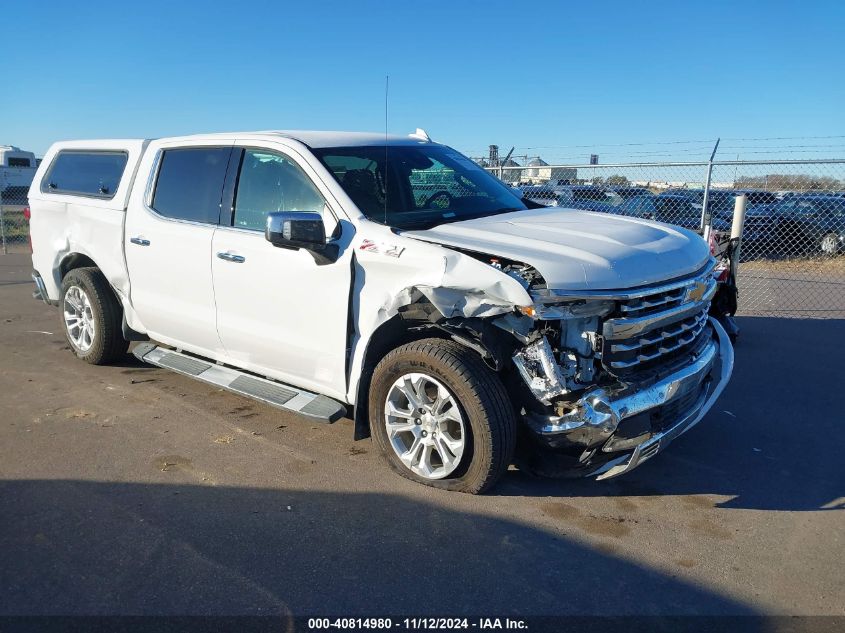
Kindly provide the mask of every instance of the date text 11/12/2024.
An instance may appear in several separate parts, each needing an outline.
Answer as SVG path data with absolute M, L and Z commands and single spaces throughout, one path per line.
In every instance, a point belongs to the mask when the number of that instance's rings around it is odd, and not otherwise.
M 508 618 L 480 618 L 476 619 L 462 618 L 412 617 L 394 621 L 390 618 L 309 618 L 307 625 L 309 630 L 359 630 L 363 629 L 372 630 L 388 630 L 392 629 L 413 630 L 467 630 L 471 629 L 488 630 L 524 630 L 529 627 L 524 620 Z

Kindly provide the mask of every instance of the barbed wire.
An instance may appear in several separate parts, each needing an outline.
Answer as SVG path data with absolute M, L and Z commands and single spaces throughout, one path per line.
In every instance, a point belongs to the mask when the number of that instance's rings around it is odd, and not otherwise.
M 649 141 L 610 143 L 545 145 L 514 146 L 514 153 L 517 157 L 538 156 L 541 151 L 546 153 L 545 161 L 564 162 L 584 162 L 587 157 L 580 154 L 555 154 L 554 150 L 586 149 L 594 153 L 600 153 L 602 158 L 650 157 L 670 159 L 674 157 L 700 154 L 704 160 L 708 158 L 717 139 L 690 139 L 684 140 Z M 826 135 L 750 137 L 724 137 L 719 148 L 719 154 L 756 155 L 778 154 L 786 151 L 797 154 L 808 154 L 817 153 L 821 157 L 826 157 L 828 152 L 840 153 L 845 147 L 844 143 L 808 143 L 765 145 L 756 144 L 775 141 L 808 141 L 845 139 L 845 134 Z M 480 159 L 488 159 L 489 148 L 465 150 L 467 154 Z M 642 150 L 625 151 L 620 148 L 646 148 Z M 674 149 L 656 149 L 670 147 Z

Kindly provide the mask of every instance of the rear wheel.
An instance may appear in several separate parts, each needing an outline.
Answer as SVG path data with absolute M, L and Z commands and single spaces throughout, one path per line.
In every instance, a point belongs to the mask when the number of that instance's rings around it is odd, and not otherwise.
M 823 237 L 820 244 L 821 250 L 825 255 L 834 255 L 838 253 L 840 247 L 839 242 L 839 236 L 834 233 L 830 233 Z
M 60 307 L 63 328 L 69 344 L 77 357 L 91 364 L 106 364 L 125 354 L 128 348 L 128 342 L 123 337 L 121 327 L 121 308 L 113 292 L 101 271 L 96 267 L 74 269 L 67 274 L 62 282 Z
M 399 347 L 388 354 L 375 368 L 370 388 L 369 409 L 373 436 L 389 466 L 402 476 L 433 487 L 471 493 L 480 493 L 488 490 L 508 467 L 513 456 L 516 425 L 512 406 L 498 377 L 473 351 L 455 342 L 439 339 L 425 339 Z

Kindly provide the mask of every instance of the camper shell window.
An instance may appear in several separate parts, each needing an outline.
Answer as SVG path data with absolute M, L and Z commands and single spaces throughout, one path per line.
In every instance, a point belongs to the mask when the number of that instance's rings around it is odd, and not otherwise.
M 128 160 L 128 153 L 120 151 L 98 151 L 64 150 L 57 154 L 41 185 L 41 191 L 45 193 L 57 193 L 109 199 L 113 198 L 118 188 Z

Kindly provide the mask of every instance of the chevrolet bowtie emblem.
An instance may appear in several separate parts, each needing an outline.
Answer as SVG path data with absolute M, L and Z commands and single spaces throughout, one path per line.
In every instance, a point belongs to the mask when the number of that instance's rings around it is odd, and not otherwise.
M 686 302 L 696 302 L 701 300 L 707 289 L 707 283 L 703 281 L 696 281 L 693 285 L 689 286 L 686 293 Z

